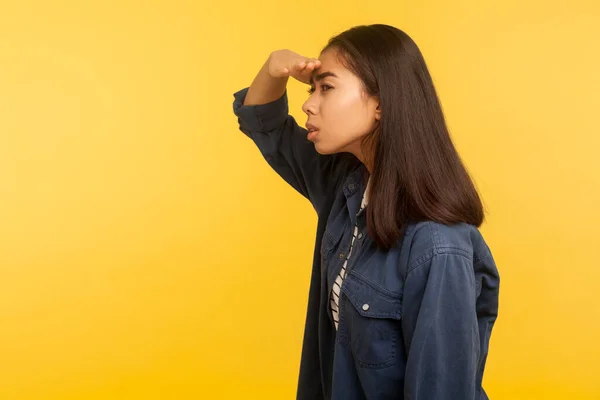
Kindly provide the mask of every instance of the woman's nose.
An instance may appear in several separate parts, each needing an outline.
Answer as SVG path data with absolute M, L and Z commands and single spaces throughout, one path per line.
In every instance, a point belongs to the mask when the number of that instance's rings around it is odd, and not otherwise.
M 315 114 L 315 106 L 313 101 L 311 101 L 311 98 L 310 98 L 306 100 L 302 106 L 302 110 L 307 114 Z

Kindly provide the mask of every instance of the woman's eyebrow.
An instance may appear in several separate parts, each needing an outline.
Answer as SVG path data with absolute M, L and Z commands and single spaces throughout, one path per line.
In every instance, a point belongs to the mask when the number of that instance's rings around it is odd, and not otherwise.
M 319 73 L 315 76 L 311 76 L 310 81 L 310 83 L 311 85 L 327 77 L 334 77 L 338 78 L 338 76 L 334 74 L 335 73 L 328 71 L 323 72 Z

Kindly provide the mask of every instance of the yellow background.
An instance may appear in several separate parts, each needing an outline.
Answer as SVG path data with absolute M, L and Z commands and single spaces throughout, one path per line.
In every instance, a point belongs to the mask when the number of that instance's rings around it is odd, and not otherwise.
M 239 131 L 231 109 L 232 93 L 248 85 L 272 49 L 287 48 L 314 57 L 329 37 L 356 24 L 386 22 L 406 30 L 421 47 L 435 80 L 453 136 L 485 199 L 489 220 L 483 228 L 502 275 L 500 316 L 493 334 L 484 385 L 492 399 L 600 399 L 600 176 L 600 4 L 596 0 L 420 1 L 235 2 L 153 1 L 90 2 L 82 1 L 0 1 L 0 399 L 290 399 L 294 397 L 306 307 L 316 218 L 310 204 L 271 171 L 251 142 Z M 300 107 L 306 96 L 303 85 L 290 83 L 290 109 L 301 124 L 306 121 Z

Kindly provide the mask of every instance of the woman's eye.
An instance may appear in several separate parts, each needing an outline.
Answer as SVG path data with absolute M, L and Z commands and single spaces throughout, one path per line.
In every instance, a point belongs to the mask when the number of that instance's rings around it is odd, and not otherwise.
M 332 88 L 331 86 L 324 84 L 322 85 L 321 86 L 321 91 L 325 92 Z M 316 90 L 316 88 L 315 87 L 310 87 L 307 91 L 309 94 L 313 94 Z

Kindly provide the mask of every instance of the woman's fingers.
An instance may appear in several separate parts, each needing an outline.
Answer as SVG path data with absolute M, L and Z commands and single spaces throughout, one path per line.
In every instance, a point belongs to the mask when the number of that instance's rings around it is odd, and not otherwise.
M 310 58 L 312 59 L 309 59 L 309 64 L 312 64 L 314 68 L 318 68 L 319 67 L 321 63 L 320 60 L 314 58 Z
M 281 73 L 285 76 L 291 76 L 304 83 L 309 83 L 310 77 L 313 71 L 321 66 L 320 60 L 313 58 L 298 58 L 286 67 L 281 68 Z
M 312 58 L 310 58 L 300 62 L 296 65 L 300 71 L 301 70 L 306 68 L 315 69 L 313 68 L 318 68 L 320 65 L 320 60 Z
M 303 82 L 308 81 L 313 71 L 321 66 L 321 62 L 316 58 L 306 57 L 292 51 L 284 49 L 273 52 L 269 58 L 269 73 L 274 77 L 293 77 Z

